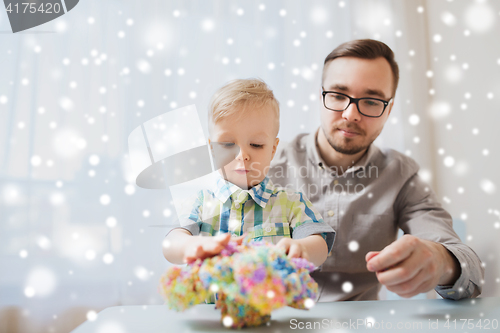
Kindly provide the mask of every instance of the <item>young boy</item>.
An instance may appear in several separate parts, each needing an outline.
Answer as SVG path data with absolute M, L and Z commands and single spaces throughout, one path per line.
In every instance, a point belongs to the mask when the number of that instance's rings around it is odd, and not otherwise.
M 279 118 L 279 105 L 272 92 L 265 82 L 257 79 L 234 80 L 221 88 L 212 98 L 209 110 L 209 142 L 214 160 L 220 176 L 213 188 L 201 191 L 187 214 L 180 213 L 181 227 L 174 229 L 167 235 L 163 250 L 165 258 L 172 263 L 180 264 L 215 255 L 221 252 L 232 236 L 239 243 L 247 233 L 253 238 L 271 242 L 284 249 L 289 257 L 302 257 L 311 261 L 314 265 L 319 266 L 325 261 L 334 241 L 335 232 L 330 226 L 323 222 L 322 217 L 302 193 L 276 187 L 266 175 L 278 144 Z M 199 235 L 213 236 L 217 237 L 194 237 Z

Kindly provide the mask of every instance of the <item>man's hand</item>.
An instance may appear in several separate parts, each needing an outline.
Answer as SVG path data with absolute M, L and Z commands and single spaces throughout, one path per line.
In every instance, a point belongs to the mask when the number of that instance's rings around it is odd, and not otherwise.
M 291 238 L 282 238 L 275 246 L 283 248 L 290 258 L 303 258 L 309 260 L 309 256 L 307 252 L 306 246 L 299 241 Z
M 235 241 L 239 244 L 241 244 L 245 235 L 240 236 L 231 238 L 231 236 L 228 232 L 214 237 L 199 237 L 197 236 L 193 237 L 191 244 L 185 249 L 183 261 L 187 263 L 191 263 L 199 259 L 203 259 L 214 256 L 220 253 L 226 246 L 230 240 Z
M 446 285 L 453 284 L 460 277 L 461 269 L 458 260 L 441 244 L 427 240 L 423 240 L 411 235 L 405 235 L 379 252 L 368 252 L 365 257 L 368 271 L 376 272 L 377 278 L 381 284 L 385 285 L 387 289 L 405 298 L 409 298 L 421 293 L 434 289 L 437 285 Z

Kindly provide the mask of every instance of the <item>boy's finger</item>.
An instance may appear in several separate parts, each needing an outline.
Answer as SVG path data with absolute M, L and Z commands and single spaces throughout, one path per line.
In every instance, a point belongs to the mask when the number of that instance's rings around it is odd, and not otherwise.
M 301 252 L 301 248 L 299 246 L 293 245 L 289 248 L 288 256 L 291 258 L 300 258 L 302 253 Z
M 281 248 L 288 254 L 290 246 L 289 247 L 289 243 L 282 242 L 278 242 L 280 243 L 276 244 L 276 247 Z
M 235 242 L 239 245 L 241 245 L 243 241 L 246 236 L 246 233 L 243 233 L 245 234 L 239 236 L 233 237 L 230 239 Z
M 198 245 L 195 250 L 193 254 L 189 256 L 189 258 L 190 262 L 194 261 L 199 258 L 203 259 L 203 247 L 200 245 Z
M 285 249 L 288 253 L 288 250 L 290 246 L 291 243 L 289 238 L 284 238 L 280 239 L 276 245 L 276 246 Z
M 224 245 L 216 244 L 210 251 L 210 256 L 212 256 L 220 253 L 225 247 Z
M 189 252 L 184 259 L 185 262 L 187 263 L 191 263 L 195 261 L 199 256 L 201 248 L 201 246 L 197 246 L 194 250 L 190 251 Z
M 221 249 L 221 250 L 227 246 L 231 238 L 230 235 L 228 234 L 230 236 L 228 236 L 225 238 L 220 242 L 219 241 L 219 246 L 223 247 Z
M 191 257 L 189 258 L 196 256 L 197 252 L 201 249 L 201 245 L 199 245 L 193 248 L 189 249 L 189 251 L 187 251 L 187 253 L 186 257 Z
M 231 237 L 232 236 L 228 233 L 224 233 L 226 234 L 219 235 L 215 237 L 216 242 L 218 242 L 220 244 L 227 244 L 229 241 Z

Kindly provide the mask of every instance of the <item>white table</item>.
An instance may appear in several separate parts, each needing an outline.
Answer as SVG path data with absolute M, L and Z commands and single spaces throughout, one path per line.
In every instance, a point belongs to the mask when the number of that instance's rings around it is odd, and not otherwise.
M 244 332 L 268 332 L 279 333 L 295 331 L 365 332 L 363 331 L 394 332 L 408 331 L 413 332 L 500 332 L 500 298 L 479 298 L 474 300 L 466 299 L 458 301 L 442 300 L 417 300 L 373 301 L 318 303 L 309 311 L 299 310 L 287 307 L 273 312 L 270 324 L 263 327 L 244 329 Z M 214 309 L 214 305 L 197 305 L 183 313 L 168 310 L 166 306 L 130 306 L 110 307 L 100 312 L 96 320 L 92 322 L 88 321 L 76 328 L 72 333 L 126 333 L 211 332 L 232 331 L 223 327 L 220 322 L 220 311 Z M 366 328 L 370 323 L 374 326 L 370 329 Z M 306 329 L 309 323 L 311 329 Z

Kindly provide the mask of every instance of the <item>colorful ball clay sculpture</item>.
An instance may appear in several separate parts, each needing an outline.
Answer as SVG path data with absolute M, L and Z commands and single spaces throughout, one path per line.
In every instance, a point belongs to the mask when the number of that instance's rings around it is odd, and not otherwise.
M 216 293 L 216 308 L 221 309 L 221 320 L 224 326 L 234 328 L 257 326 L 263 325 L 270 321 L 271 311 L 287 306 L 299 309 L 308 309 L 313 306 L 316 298 L 318 286 L 309 273 L 314 269 L 314 265 L 302 258 L 289 258 L 284 250 L 264 241 L 251 240 L 247 237 L 240 246 L 231 241 L 219 255 L 194 262 L 185 266 L 173 266 L 161 277 L 159 289 L 169 308 L 178 311 L 183 311 L 197 304 L 203 303 Z

